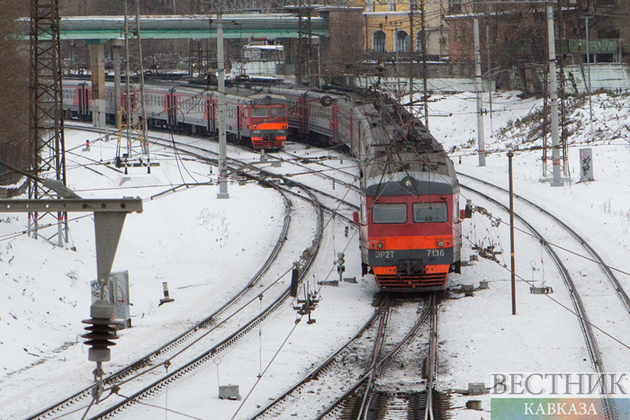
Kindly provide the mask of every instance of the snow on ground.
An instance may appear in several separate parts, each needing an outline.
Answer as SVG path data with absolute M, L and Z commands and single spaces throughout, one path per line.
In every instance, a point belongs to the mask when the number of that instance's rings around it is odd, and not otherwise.
M 443 373 L 439 380 L 443 389 L 466 389 L 469 382 L 485 382 L 488 387 L 492 382 L 491 373 L 530 372 L 592 372 L 575 317 L 544 296 L 529 294 L 529 286 L 522 281 L 517 284 L 517 316 L 511 316 L 510 272 L 493 263 L 483 260 L 463 272 L 461 282 L 477 285 L 481 279 L 490 281 L 490 290 L 476 292 L 476 297 L 445 302 L 442 307 L 440 337 L 443 341 L 442 350 L 446 355 L 441 362 Z M 551 187 L 549 183 L 541 183 L 542 171 L 541 150 L 517 151 L 513 160 L 515 193 L 535 201 L 561 218 L 585 237 L 608 264 L 625 272 L 616 274 L 627 291 L 630 286 L 630 263 L 626 257 L 629 235 L 630 188 L 628 184 L 630 151 L 628 140 L 628 98 L 612 98 L 604 94 L 593 97 L 593 117 L 594 137 L 590 131 L 590 115 L 587 102 L 582 101 L 568 119 L 571 135 L 569 139 L 568 160 L 572 179 L 562 187 Z M 506 151 L 511 148 L 524 149 L 542 145 L 539 133 L 531 127 L 540 123 L 540 117 L 523 126 L 514 123 L 517 119 L 542 107 L 542 100 L 519 100 L 512 91 L 494 98 L 493 131 L 485 118 L 486 148 L 490 153 L 485 167 L 478 167 L 478 157 L 469 150 L 462 150 L 461 145 L 467 142 L 474 150 L 477 146 L 475 94 L 467 94 L 445 97 L 432 106 L 432 110 L 454 112 L 451 118 L 430 120 L 430 130 L 439 139 L 444 139 L 445 148 L 458 147 L 453 158 L 458 171 L 484 179 L 508 188 L 508 176 Z M 555 289 L 554 298 L 568 306 L 567 292 L 547 256 L 543 258 L 540 245 L 521 234 L 516 234 L 516 273 L 526 279 L 544 280 Z M 504 222 L 501 233 L 490 226 L 490 221 L 476 216 L 465 233 L 476 243 L 498 241 L 505 254 L 499 257 L 501 264 L 510 265 L 508 228 Z M 470 419 L 489 418 L 490 395 L 480 397 L 456 397 L 454 406 L 463 406 L 467 399 L 481 399 L 484 407 L 483 414 L 466 409 L 456 413 L 454 419 Z M 580 182 L 579 148 L 593 148 L 594 182 Z M 595 325 L 630 345 L 628 333 L 600 325 Z M 595 282 L 605 281 L 599 271 L 589 280 Z M 507 216 L 496 209 L 490 211 L 507 222 Z M 547 240 L 553 242 L 555 232 L 544 231 Z M 609 320 L 627 314 L 608 314 Z M 624 362 L 615 360 L 613 366 L 626 366 Z M 463 190 L 462 195 L 466 199 L 470 194 Z M 501 127 L 512 127 L 506 133 Z M 450 281 L 457 281 L 459 276 L 453 276 Z
M 205 316 L 248 281 L 268 255 L 278 235 L 284 212 L 281 196 L 254 184 L 230 184 L 230 200 L 217 200 L 217 186 L 201 186 L 148 199 L 181 183 L 213 180 L 207 167 L 199 163 L 176 161 L 171 153 L 160 152 L 160 166 L 149 175 L 136 171 L 127 176 L 99 164 L 81 169 L 87 158 L 108 160 L 114 155 L 115 142 L 94 142 L 96 135 L 68 131 L 66 142 L 72 149 L 67 158 L 69 186 L 85 198 L 139 196 L 145 199 L 143 214 L 128 214 L 112 271 L 130 270 L 133 328 L 121 331 L 108 371 L 140 357 Z M 80 339 L 84 326 L 80 321 L 89 317 L 90 283 L 96 274 L 92 215 L 72 214 L 70 228 L 73 250 L 25 237 L 26 215 L 6 214 L 0 216 L 0 388 L 0 420 L 22 418 L 91 383 L 93 366 Z M 529 293 L 529 284 L 517 283 L 518 316 L 511 316 L 509 270 L 509 232 L 505 223 L 496 228 L 478 215 L 465 225 L 465 259 L 472 253 L 472 243 L 492 240 L 504 250 L 499 264 L 483 259 L 450 278 L 450 284 L 478 284 L 482 280 L 489 281 L 490 289 L 476 292 L 475 297 L 444 300 L 440 310 L 440 390 L 467 388 L 468 382 L 484 382 L 489 386 L 493 372 L 591 372 L 576 319 L 552 300 Z M 187 381 L 178 381 L 168 392 L 150 401 L 156 407 L 137 407 L 127 418 L 153 418 L 165 415 L 164 406 L 198 418 L 214 419 L 247 418 L 261 405 L 299 379 L 312 366 L 331 354 L 345 338 L 352 336 L 372 312 L 372 297 L 376 290 L 370 275 L 355 285 L 343 283 L 337 288 L 325 288 L 312 326 L 301 322 L 279 352 L 294 324 L 295 312 L 288 308 L 277 313 L 255 333 Z M 559 188 L 538 181 L 542 173 L 541 150 L 517 151 L 514 161 L 514 191 L 544 205 L 583 234 L 608 263 L 626 273 L 630 271 L 627 255 L 630 219 L 628 124 L 628 98 L 594 95 L 594 137 L 590 131 L 588 104 L 584 102 L 570 112 L 569 162 L 572 180 Z M 430 117 L 429 128 L 452 154 L 457 170 L 507 186 L 507 147 L 526 149 L 541 145 L 540 132 L 516 121 L 542 106 L 542 99 L 520 99 L 515 92 L 504 92 L 493 97 L 493 119 L 485 118 L 487 166 L 477 167 L 475 94 L 433 96 L 431 114 L 453 113 L 451 117 Z M 569 298 L 554 269 L 536 242 L 523 235 L 517 237 L 517 274 L 553 285 L 555 299 L 566 304 Z M 346 247 L 346 275 L 361 278 L 357 236 L 344 239 L 342 223 L 330 228 L 312 277 L 326 279 L 338 251 Z M 592 147 L 595 182 L 579 183 L 579 149 Z M 217 400 L 218 384 L 239 384 L 245 402 Z M 482 396 L 483 412 L 456 408 L 454 419 L 489 419 L 490 396 Z M 158 306 L 164 280 L 168 282 L 173 303 Z M 462 408 L 469 397 L 455 396 L 454 405 Z M 617 274 L 625 288 L 630 288 L 627 274 Z M 90 152 L 81 149 L 87 138 L 93 141 Z M 260 381 L 257 375 L 276 357 Z M 501 211 L 486 205 L 494 215 Z M 463 200 L 471 195 L 462 191 Z

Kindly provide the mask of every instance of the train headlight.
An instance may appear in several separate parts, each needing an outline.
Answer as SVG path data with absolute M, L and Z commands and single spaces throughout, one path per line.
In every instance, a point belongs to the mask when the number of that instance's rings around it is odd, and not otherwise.
M 440 240 L 437 244 L 440 248 L 444 246 L 444 241 Z
M 377 244 L 377 248 L 380 249 L 381 249 L 385 246 L 384 245 L 382 242 L 378 242 Z

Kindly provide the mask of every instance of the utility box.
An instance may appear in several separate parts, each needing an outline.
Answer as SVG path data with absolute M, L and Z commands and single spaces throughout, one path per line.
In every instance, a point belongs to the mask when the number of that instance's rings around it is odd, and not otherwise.
M 593 170 L 592 149 L 590 148 L 579 149 L 580 159 L 580 164 L 581 180 L 582 182 L 593 181 L 594 179 L 593 174 Z
M 226 385 L 222 386 L 219 386 L 219 399 L 241 400 L 241 397 L 239 393 L 239 386 L 237 385 Z
M 105 289 L 104 300 L 114 306 L 114 323 L 121 329 L 127 328 L 131 327 L 130 313 L 129 284 L 129 276 L 128 271 L 111 273 L 109 281 Z M 101 293 L 99 284 L 97 280 L 92 280 L 91 285 L 92 303 L 99 299 Z
M 468 386 L 468 395 L 482 395 L 488 393 L 484 383 L 469 383 Z

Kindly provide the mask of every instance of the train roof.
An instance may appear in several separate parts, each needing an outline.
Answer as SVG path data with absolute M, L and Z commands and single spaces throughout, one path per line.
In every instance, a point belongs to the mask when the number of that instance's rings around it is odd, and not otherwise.
M 367 197 L 396 196 L 413 195 L 413 196 L 437 194 L 453 194 L 459 192 L 459 185 L 456 178 L 452 176 L 430 171 L 423 172 L 405 171 L 390 174 L 383 176 L 367 178 L 365 193 Z
M 287 102 L 287 98 L 283 95 L 270 93 L 263 91 L 259 88 L 235 87 L 226 88 L 226 98 L 239 102 L 265 105 L 270 104 L 281 104 Z M 169 93 L 182 94 L 193 96 L 198 96 L 203 95 L 208 97 L 217 92 L 217 89 L 209 89 L 203 86 L 159 83 L 152 82 L 145 85 L 145 94 L 152 94 L 158 93 L 163 94 Z M 68 79 L 70 80 L 64 80 L 64 86 L 71 87 L 81 85 L 91 86 L 91 81 L 87 80 Z M 114 83 L 107 81 L 105 84 L 107 89 L 114 89 Z M 133 91 L 135 92 L 139 91 L 139 84 L 134 84 Z M 124 94 L 124 83 L 120 85 Z

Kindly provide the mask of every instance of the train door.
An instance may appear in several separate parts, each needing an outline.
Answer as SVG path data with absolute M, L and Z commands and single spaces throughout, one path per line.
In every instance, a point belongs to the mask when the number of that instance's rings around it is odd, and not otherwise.
M 237 103 L 236 106 L 236 120 L 237 142 L 240 143 L 241 141 L 242 126 L 241 125 L 242 119 L 241 112 L 243 112 L 243 107 L 242 105 Z
M 298 113 L 300 122 L 299 133 L 302 134 L 308 135 L 309 131 L 309 109 L 306 98 L 307 97 L 303 96 L 298 99 Z
M 78 91 L 79 112 L 78 112 L 80 120 L 86 120 L 89 114 L 89 103 L 87 83 L 83 83 L 79 84 L 77 89 Z
M 332 117 L 332 121 L 331 121 L 333 137 L 333 144 L 337 144 L 339 142 L 338 135 L 338 107 L 333 105 L 332 107 L 331 105 Z
M 206 98 L 206 119 L 208 122 L 208 132 L 210 133 L 214 133 L 215 129 L 214 124 L 214 103 L 212 102 L 212 98 Z
M 167 123 L 168 127 L 172 128 L 176 127 L 177 123 L 177 99 L 174 93 L 174 89 L 172 89 L 171 92 L 166 94 L 167 117 Z

